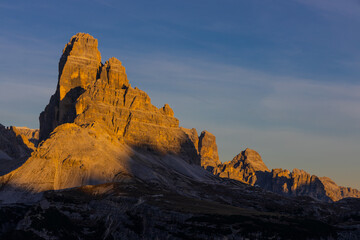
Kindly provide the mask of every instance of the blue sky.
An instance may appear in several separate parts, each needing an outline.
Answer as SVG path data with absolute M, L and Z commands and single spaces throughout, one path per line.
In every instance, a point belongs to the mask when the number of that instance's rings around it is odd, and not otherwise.
M 103 61 L 114 56 L 122 61 L 132 85 L 146 91 L 157 107 L 169 102 L 182 126 L 190 128 L 195 127 L 199 133 L 204 129 L 214 133 L 217 139 L 221 161 L 228 161 L 247 146 L 258 151 L 269 168 L 299 168 L 320 176 L 329 176 L 342 185 L 360 188 L 360 62 L 360 30 L 360 2 L 353 0 L 288 0 L 259 1 L 255 0 L 201 1 L 86 1 L 1 1 L 0 9 L 0 124 L 38 128 L 38 117 L 56 88 L 58 62 L 64 46 L 76 32 L 86 32 L 98 39 Z

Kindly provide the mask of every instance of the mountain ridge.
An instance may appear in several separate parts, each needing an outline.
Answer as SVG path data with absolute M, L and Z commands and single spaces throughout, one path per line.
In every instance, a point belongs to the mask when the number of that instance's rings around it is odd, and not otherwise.
M 280 168 L 269 170 L 262 160 L 260 155 L 254 150 L 247 148 L 232 159 L 234 160 L 219 164 L 210 171 L 219 177 L 235 179 L 254 186 L 258 186 L 266 190 L 287 196 L 309 196 L 322 201 L 338 201 L 344 198 L 353 197 L 360 198 L 360 191 L 349 187 L 338 186 L 334 181 L 327 177 L 319 177 L 315 175 L 312 175 L 305 171 L 295 168 L 291 171 Z

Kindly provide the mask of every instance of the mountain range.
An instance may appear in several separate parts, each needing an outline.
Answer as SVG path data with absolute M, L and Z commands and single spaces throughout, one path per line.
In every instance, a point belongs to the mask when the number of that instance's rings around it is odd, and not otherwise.
M 256 151 L 249 149 L 242 151 L 230 161 L 222 163 L 219 158 L 216 137 L 205 129 L 199 136 L 196 129 L 181 128 L 170 106 L 166 104 L 159 108 L 153 105 L 149 96 L 137 87 L 132 87 L 127 77 L 125 68 L 118 59 L 112 58 L 102 63 L 97 40 L 89 34 L 78 33 L 66 44 L 59 62 L 59 71 L 57 88 L 45 109 L 40 115 L 40 130 L 34 130 L 23 127 L 5 127 L 0 124 L 0 214 L 5 217 L 0 219 L 0 237 L 7 239 L 244 239 L 360 239 L 360 190 L 337 186 L 330 178 L 313 176 L 302 170 L 269 169 Z

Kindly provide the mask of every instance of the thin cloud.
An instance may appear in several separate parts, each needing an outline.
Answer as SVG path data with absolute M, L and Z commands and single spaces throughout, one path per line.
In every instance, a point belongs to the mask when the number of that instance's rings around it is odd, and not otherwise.
M 340 14 L 344 16 L 351 17 L 360 17 L 360 1 L 356 0 L 347 0 L 343 1 L 335 0 L 298 0 L 299 3 L 321 10 L 325 12 L 332 13 Z

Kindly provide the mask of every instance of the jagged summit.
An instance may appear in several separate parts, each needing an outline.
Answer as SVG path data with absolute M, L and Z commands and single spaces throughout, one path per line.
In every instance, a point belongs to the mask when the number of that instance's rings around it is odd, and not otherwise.
M 127 78 L 125 68 L 119 60 L 113 57 L 101 64 L 101 55 L 97 48 L 98 44 L 97 40 L 88 34 L 80 33 L 72 37 L 70 41 L 65 47 L 59 66 L 59 77 L 57 90 L 51 98 L 50 102 L 40 116 L 40 140 L 45 140 L 56 127 L 64 123 L 75 123 L 80 126 L 89 125 L 95 123 L 100 124 L 111 133 L 117 136 L 119 140 L 136 147 L 145 147 L 163 153 L 187 154 L 193 160 L 188 160 L 196 163 L 196 150 L 192 142 L 187 139 L 187 135 L 179 127 L 179 121 L 174 116 L 172 109 L 166 104 L 160 109 L 151 104 L 151 99 L 146 93 L 137 88 L 132 88 Z
M 280 194 L 288 196 L 310 196 L 317 200 L 326 201 L 337 201 L 344 198 L 351 197 L 360 198 L 360 191 L 355 189 L 348 188 L 336 185 L 330 178 L 324 177 L 320 178 L 305 171 L 294 168 L 292 171 L 280 168 L 269 170 L 262 160 L 260 155 L 254 150 L 248 148 L 234 157 L 232 161 L 227 162 L 217 165 L 212 172 L 216 175 L 221 177 L 234 179 L 252 185 L 256 185 L 264 189 Z

